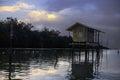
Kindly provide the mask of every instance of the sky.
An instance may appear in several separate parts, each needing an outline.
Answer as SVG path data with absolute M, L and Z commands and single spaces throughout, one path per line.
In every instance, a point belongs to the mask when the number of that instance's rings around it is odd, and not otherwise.
M 7 18 L 5 17 L 11 17 L 16 18 L 27 23 L 32 23 L 35 27 L 32 29 L 36 30 L 40 30 L 45 27 L 49 28 L 50 29 L 55 29 L 60 31 L 61 33 L 61 35 L 68 35 L 68 32 L 65 30 L 72 25 L 77 22 L 79 22 L 86 25 L 96 29 L 98 29 L 105 32 L 105 34 L 102 34 L 102 35 L 104 39 L 104 44 L 109 46 L 111 48 L 120 48 L 120 34 L 119 36 L 120 30 L 120 0 L 0 0 L 0 20 L 3 20 Z

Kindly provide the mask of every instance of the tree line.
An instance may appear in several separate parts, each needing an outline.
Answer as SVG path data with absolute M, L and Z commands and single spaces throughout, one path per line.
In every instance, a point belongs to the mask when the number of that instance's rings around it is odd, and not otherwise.
M 25 23 L 21 21 L 18 21 L 15 17 L 14 19 L 12 18 L 7 18 L 6 20 L 0 21 L 0 48 L 9 48 L 11 46 L 11 42 L 12 44 L 12 47 L 17 48 L 67 48 L 71 46 L 68 44 L 72 42 L 72 38 L 68 36 L 61 36 L 59 31 L 57 30 L 50 30 L 47 28 L 45 28 L 41 30 L 32 30 L 33 26 L 34 27 L 33 25 L 29 23 Z M 12 38 L 12 42 L 11 41 L 11 33 L 13 34 Z M 12 27 L 12 32 L 11 29 L 11 25 Z

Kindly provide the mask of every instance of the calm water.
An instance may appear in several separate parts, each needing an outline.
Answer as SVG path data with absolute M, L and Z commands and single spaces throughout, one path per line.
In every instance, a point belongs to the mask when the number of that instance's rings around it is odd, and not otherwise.
M 88 53 L 89 57 L 87 56 L 85 56 L 85 52 L 82 51 L 81 53 L 78 51 L 74 51 L 56 50 L 53 50 L 49 51 L 11 51 L 13 52 L 5 51 L 1 51 L 0 54 L 0 80 L 10 80 L 8 79 L 15 80 L 120 80 L 120 55 L 117 50 L 101 50 L 98 52 L 94 52 L 94 55 L 92 54 L 93 52 L 91 51 Z M 11 57 L 10 57 L 9 53 L 12 53 Z

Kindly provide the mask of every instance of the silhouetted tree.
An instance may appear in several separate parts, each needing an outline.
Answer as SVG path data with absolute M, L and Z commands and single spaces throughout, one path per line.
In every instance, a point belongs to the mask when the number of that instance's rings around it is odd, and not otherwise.
M 19 47 L 17 48 L 22 47 L 22 48 L 24 47 L 39 48 L 61 48 L 70 47 L 69 44 L 71 41 L 72 43 L 72 38 L 67 36 L 60 36 L 60 32 L 56 30 L 49 30 L 48 28 L 44 28 L 44 29 L 40 31 L 36 30 L 32 31 L 34 30 L 30 30 L 34 27 L 33 25 L 29 23 L 27 24 L 23 22 L 19 21 L 16 18 L 12 19 L 14 18 L 10 18 L 14 21 L 12 21 L 13 27 L 13 47 Z M 10 47 L 10 29 L 11 21 L 7 19 L 3 21 L 0 21 L 0 47 L 8 47 L 6 48 Z

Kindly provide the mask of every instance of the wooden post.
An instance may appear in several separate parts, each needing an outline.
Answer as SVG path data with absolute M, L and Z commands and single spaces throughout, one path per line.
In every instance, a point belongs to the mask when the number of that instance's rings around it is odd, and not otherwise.
M 89 51 L 88 49 L 87 58 L 88 63 L 89 61 Z
M 99 44 L 99 35 L 100 35 L 98 31 L 98 46 Z
M 97 52 L 97 56 L 96 54 L 97 59 L 97 63 L 95 64 L 97 64 L 96 69 L 97 69 L 97 73 L 98 73 L 98 69 L 100 60 L 100 52 L 99 54 L 100 50 L 98 48 Z
M 12 62 L 12 55 L 11 55 L 13 51 L 12 46 L 13 48 L 13 19 L 11 17 L 6 19 L 10 20 L 10 42 L 9 55 L 9 80 L 11 80 L 11 74 Z
M 79 64 L 81 61 L 81 51 L 79 51 Z
M 11 53 L 12 55 L 12 49 L 7 50 L 10 52 L 8 52 L 9 54 L 9 77 L 8 75 L 9 80 L 11 80 L 11 74 L 12 62 L 12 58 Z
M 94 50 L 92 50 L 92 64 L 94 61 Z
M 85 64 L 87 61 L 87 50 L 85 50 Z
M 73 49 L 72 52 L 72 65 L 74 62 L 74 58 Z

